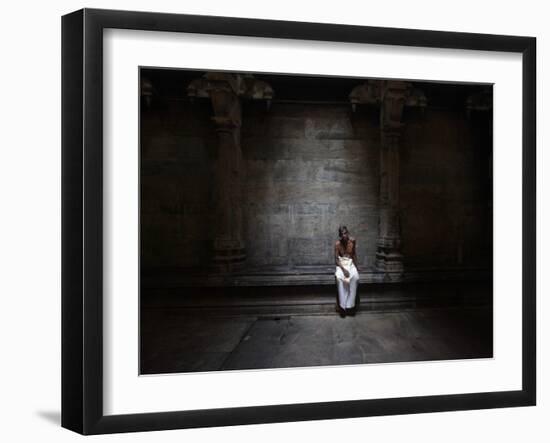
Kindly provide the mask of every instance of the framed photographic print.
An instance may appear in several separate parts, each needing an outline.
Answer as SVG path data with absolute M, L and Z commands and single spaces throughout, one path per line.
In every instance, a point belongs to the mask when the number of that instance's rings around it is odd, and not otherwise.
M 62 17 L 62 286 L 62 426 L 83 434 L 93 434 L 535 405 L 536 400 L 535 309 L 536 206 L 535 153 L 535 38 L 221 17 L 84 9 Z

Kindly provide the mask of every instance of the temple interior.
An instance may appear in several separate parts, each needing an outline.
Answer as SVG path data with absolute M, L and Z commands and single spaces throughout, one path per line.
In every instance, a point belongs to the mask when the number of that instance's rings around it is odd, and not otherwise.
M 492 85 L 436 82 L 141 68 L 140 117 L 140 357 L 142 374 L 479 358 L 492 358 L 493 346 Z M 335 310 L 336 297 L 334 247 L 340 225 L 345 225 L 356 240 L 359 281 L 355 315 L 342 318 Z

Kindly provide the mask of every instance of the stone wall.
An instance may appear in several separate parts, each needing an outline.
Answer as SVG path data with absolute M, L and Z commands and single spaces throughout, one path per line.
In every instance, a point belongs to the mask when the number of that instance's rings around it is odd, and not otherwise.
M 487 115 L 474 115 L 469 120 L 462 110 L 433 109 L 428 107 L 423 118 L 417 115 L 405 116 L 406 124 L 400 147 L 400 213 L 402 240 L 402 251 L 406 268 L 423 267 L 490 267 L 492 254 L 491 172 L 490 167 L 491 151 L 491 140 Z
M 346 224 L 358 241 L 358 257 L 362 268 L 373 268 L 375 259 L 378 217 L 380 134 L 378 110 L 366 106 L 353 113 L 350 106 L 343 104 L 274 101 L 268 112 L 264 103 L 244 103 L 241 142 L 245 171 L 243 192 L 244 212 L 244 230 L 248 268 L 292 269 L 306 266 L 330 266 L 333 262 L 333 246 L 339 224 Z M 491 253 L 490 166 L 491 139 L 486 122 L 479 123 L 479 115 L 468 120 L 464 111 L 428 107 L 422 113 L 416 109 L 406 112 L 403 119 L 406 124 L 400 146 L 400 209 L 402 246 L 405 268 L 486 267 Z M 141 224 L 142 268 L 183 268 L 201 266 L 208 264 L 211 218 L 212 167 L 216 154 L 217 141 L 209 101 L 198 101 L 162 99 L 143 111 L 141 129 Z
M 197 102 L 191 106 L 189 102 L 174 100 L 156 102 L 150 110 L 142 108 L 141 133 L 141 212 L 141 268 L 197 266 L 208 261 L 209 221 L 211 163 L 217 142 L 210 120 L 211 108 L 207 103 Z
M 243 153 L 247 167 L 245 194 L 245 229 L 249 263 L 253 266 L 273 265 L 286 267 L 333 264 L 333 248 L 339 224 L 345 224 L 358 240 L 358 257 L 360 265 L 369 266 L 373 264 L 376 245 L 378 208 L 379 132 L 376 128 L 374 114 L 361 119 L 351 114 L 351 107 L 343 105 L 287 104 L 274 104 L 269 113 L 259 112 L 252 105 L 243 116 Z

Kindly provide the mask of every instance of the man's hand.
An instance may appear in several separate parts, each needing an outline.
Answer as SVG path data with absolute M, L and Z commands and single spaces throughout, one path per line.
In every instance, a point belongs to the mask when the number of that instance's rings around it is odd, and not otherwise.
M 348 278 L 349 278 L 350 274 L 348 270 L 343 268 L 342 269 L 342 270 L 344 274 L 345 277 Z

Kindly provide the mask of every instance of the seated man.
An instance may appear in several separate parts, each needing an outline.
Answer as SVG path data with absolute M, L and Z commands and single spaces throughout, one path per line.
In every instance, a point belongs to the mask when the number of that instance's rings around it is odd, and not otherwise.
M 338 292 L 337 310 L 343 318 L 346 314 L 355 315 L 355 304 L 357 288 L 359 280 L 359 276 L 357 267 L 356 244 L 356 239 L 350 236 L 346 226 L 340 226 L 338 231 L 339 235 L 339 239 L 335 244 L 335 249 L 334 247 L 336 270 L 335 274 Z

